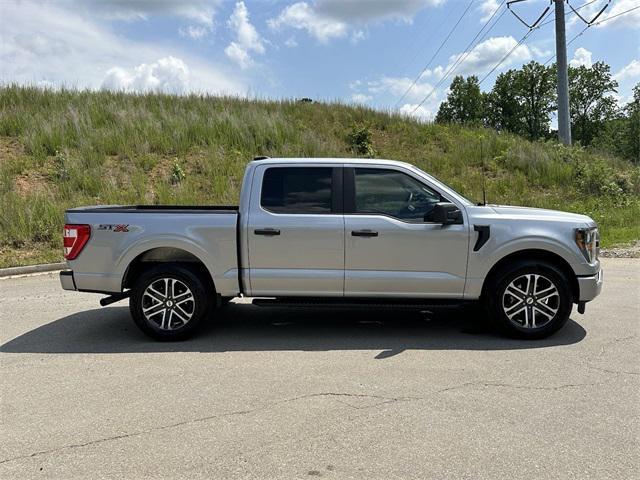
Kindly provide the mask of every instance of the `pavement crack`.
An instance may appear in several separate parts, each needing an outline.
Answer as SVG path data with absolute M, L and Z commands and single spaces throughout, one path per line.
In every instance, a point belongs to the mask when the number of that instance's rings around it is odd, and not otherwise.
M 450 391 L 471 387 L 490 388 L 507 388 L 529 390 L 558 390 L 568 388 L 576 388 L 601 385 L 603 383 L 577 384 L 564 384 L 555 386 L 541 387 L 509 384 L 481 381 L 483 382 L 468 382 L 434 391 L 425 396 L 407 396 L 395 397 L 367 394 L 340 392 L 325 392 L 313 393 L 281 400 L 253 408 L 206 416 L 182 421 L 129 433 L 105 437 L 81 443 L 70 444 L 55 448 L 44 450 L 0 460 L 0 464 L 55 453 L 66 450 L 81 448 L 112 441 L 120 440 L 180 427 L 227 417 L 246 415 L 271 408 L 280 405 L 307 399 L 327 397 L 334 398 L 340 403 L 353 409 L 362 410 L 373 408 L 386 404 L 424 400 L 429 397 Z M 354 405 L 343 399 L 373 399 L 378 401 L 370 405 L 360 406 Z
M 506 388 L 524 390 L 535 390 L 552 391 L 570 388 L 575 388 L 597 386 L 603 385 L 600 383 L 588 383 L 568 384 L 564 384 L 552 386 L 540 386 L 518 385 L 505 383 L 487 382 L 469 382 L 455 386 L 450 387 L 439 390 L 433 393 L 438 394 L 449 391 L 461 389 L 468 387 L 502 388 Z
M 332 397 L 370 398 L 382 400 L 380 402 L 364 407 L 355 406 L 343 401 L 341 403 L 355 409 L 359 409 L 372 408 L 386 403 L 390 403 L 405 400 L 416 400 L 420 398 L 416 397 L 388 397 L 372 395 L 335 392 L 327 392 L 323 393 L 315 393 L 281 400 L 251 409 L 240 410 L 226 413 L 201 417 L 182 421 L 129 433 L 104 437 L 86 442 L 66 445 L 60 447 L 34 452 L 30 454 L 22 455 L 0 460 L 0 464 L 39 456 L 58 452 L 71 449 L 81 448 L 111 441 L 126 439 L 165 430 L 193 424 L 200 423 L 222 418 L 233 416 L 245 415 L 277 406 L 278 405 L 310 398 L 327 396 Z
M 631 335 L 619 338 L 615 338 L 601 345 L 600 351 L 597 356 L 599 358 L 603 356 L 606 352 L 606 350 L 610 347 L 618 344 L 622 342 L 624 342 L 635 339 L 638 336 L 634 334 L 635 335 Z
M 636 376 L 640 375 L 640 372 L 630 371 L 618 370 L 608 369 L 592 366 L 594 365 L 585 364 L 581 364 L 586 368 L 591 369 L 605 373 L 615 374 L 622 375 L 629 375 Z

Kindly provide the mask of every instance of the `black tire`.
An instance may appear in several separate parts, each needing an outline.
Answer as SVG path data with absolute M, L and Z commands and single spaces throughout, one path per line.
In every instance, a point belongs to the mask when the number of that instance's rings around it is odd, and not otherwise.
M 215 292 L 207 292 L 206 284 L 197 273 L 183 265 L 167 263 L 158 265 L 150 268 L 143 273 L 136 282 L 132 290 L 130 298 L 130 310 L 134 323 L 147 335 L 157 340 L 164 341 L 172 341 L 183 340 L 193 335 L 211 310 L 212 303 L 210 298 L 215 298 Z M 170 285 L 168 295 L 162 285 Z M 145 314 L 144 309 L 151 308 L 151 314 Z M 193 301 L 186 300 L 190 291 Z M 151 286 L 155 290 L 146 290 Z M 179 299 L 174 303 L 173 298 Z
M 515 261 L 492 278 L 485 291 L 483 300 L 492 324 L 500 331 L 508 336 L 523 339 L 540 339 L 550 336 L 565 325 L 572 311 L 573 297 L 569 279 L 565 273 L 550 262 L 533 260 Z M 521 288 L 527 285 L 538 286 L 539 295 L 531 290 L 526 292 Z M 557 295 L 553 293 L 551 287 L 555 287 Z

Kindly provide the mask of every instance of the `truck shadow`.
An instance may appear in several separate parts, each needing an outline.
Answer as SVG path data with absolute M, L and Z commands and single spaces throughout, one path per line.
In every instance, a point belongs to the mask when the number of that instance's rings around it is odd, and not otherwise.
M 490 331 L 467 310 L 458 308 L 442 308 L 424 312 L 411 311 L 332 308 L 328 309 L 259 307 L 248 304 L 231 304 L 203 327 L 194 338 L 181 342 L 156 342 L 144 336 L 132 322 L 127 307 L 112 307 L 79 312 L 57 320 L 16 337 L 1 346 L 0 351 L 10 353 L 120 353 L 143 352 L 195 352 L 274 351 L 378 350 L 377 359 L 387 358 L 408 350 L 497 350 L 530 349 L 573 344 L 581 341 L 586 335 L 586 331 L 572 319 L 559 332 L 547 339 L 536 341 L 526 341 L 504 338 Z

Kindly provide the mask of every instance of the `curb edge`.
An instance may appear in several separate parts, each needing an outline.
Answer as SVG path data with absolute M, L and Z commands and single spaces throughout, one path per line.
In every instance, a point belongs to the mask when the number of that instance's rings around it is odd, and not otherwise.
M 23 266 L 4 268 L 0 269 L 0 277 L 5 277 L 17 275 L 23 275 L 35 273 L 46 272 L 51 272 L 66 269 L 66 263 L 62 262 L 60 263 L 43 264 L 35 265 Z

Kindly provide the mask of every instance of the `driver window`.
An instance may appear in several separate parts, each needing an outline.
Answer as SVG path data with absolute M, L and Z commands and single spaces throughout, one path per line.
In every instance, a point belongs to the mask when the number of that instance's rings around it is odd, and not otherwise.
M 423 220 L 425 215 L 431 211 L 436 203 L 442 201 L 440 194 L 408 175 L 398 171 L 385 169 L 355 168 L 355 213 L 378 214 L 387 215 L 407 221 Z

